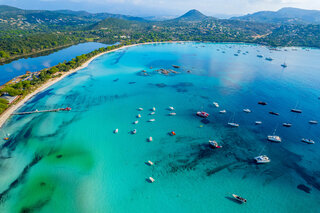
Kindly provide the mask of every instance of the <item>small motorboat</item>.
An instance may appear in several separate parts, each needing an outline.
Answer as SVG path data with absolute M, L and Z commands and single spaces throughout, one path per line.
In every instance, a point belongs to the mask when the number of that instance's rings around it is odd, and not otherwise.
M 156 119 L 152 119 L 148 120 L 148 122 L 154 122 L 155 120 Z
M 279 116 L 281 114 L 274 112 L 270 111 L 269 114 L 275 115 Z
M 175 116 L 177 114 L 174 112 L 169 113 L 170 116 Z
M 169 109 L 173 111 L 175 110 L 174 107 L 170 106 L 169 105 Z
M 257 55 L 258 58 L 263 58 L 263 55 Z
M 137 130 L 135 128 L 132 132 L 132 134 L 136 134 L 137 132 Z
M 308 144 L 315 144 L 315 141 L 311 140 L 312 139 L 307 139 L 303 138 L 301 141 Z
M 239 124 L 231 122 L 228 122 L 228 125 L 232 127 L 239 127 Z
M 291 109 L 291 112 L 300 113 L 302 113 L 302 110 L 298 109 Z
M 269 163 L 271 160 L 265 155 L 261 155 L 256 157 L 253 159 L 257 162 L 256 163 L 260 164 Z
M 213 104 L 217 109 L 219 106 L 220 105 L 216 102 L 213 102 Z
M 119 132 L 118 131 L 120 130 L 116 129 L 114 131 L 115 134 Z
M 156 111 L 156 108 L 154 107 L 153 106 L 152 111 Z
M 268 136 L 267 137 L 268 141 L 274 142 L 277 143 L 281 143 L 281 138 L 278 136 L 274 135 L 270 135 Z
M 152 136 L 151 138 L 150 136 L 148 139 L 148 142 L 152 142 L 153 140 Z
M 267 105 L 267 103 L 265 102 L 259 101 L 258 104 L 263 105 Z
M 217 142 L 214 140 L 213 141 L 209 140 L 209 144 L 211 147 L 215 149 L 216 148 L 222 148 L 222 146 L 219 146 Z
M 138 108 L 139 111 L 143 111 L 143 108 Z
M 262 121 L 255 121 L 255 125 L 261 125 L 262 123 Z
M 222 110 L 218 112 L 221 114 L 225 114 L 226 112 L 226 110 Z
M 137 120 L 132 123 L 137 124 L 138 124 L 139 121 Z
M 153 162 L 149 160 L 148 162 L 147 160 L 147 164 L 151 166 L 155 164 Z
M 286 127 L 291 127 L 293 125 L 290 123 L 283 123 L 283 126 Z
M 152 183 L 156 180 L 154 178 L 150 177 L 147 179 L 151 182 L 149 183 Z
M 154 115 L 155 114 L 154 110 L 153 112 L 150 112 L 150 115 Z
M 175 136 L 177 134 L 173 131 L 171 131 L 170 134 L 171 136 Z
M 270 61 L 272 61 L 274 59 L 270 57 L 266 57 L 265 60 Z
M 251 113 L 251 110 L 249 109 L 243 109 L 243 111 L 247 113 Z
M 286 65 L 288 64 L 284 63 L 280 65 L 282 66 L 280 67 L 286 68 L 288 66 Z
M 231 195 L 238 201 L 242 203 L 246 203 L 247 201 L 247 200 L 237 195 L 233 194 Z
M 137 118 L 141 118 L 141 115 L 139 114 L 138 113 Z
M 318 124 L 318 121 L 312 120 L 311 121 L 310 119 L 309 124 Z
M 209 117 L 209 114 L 203 111 L 200 111 L 196 113 L 197 116 L 205 118 Z

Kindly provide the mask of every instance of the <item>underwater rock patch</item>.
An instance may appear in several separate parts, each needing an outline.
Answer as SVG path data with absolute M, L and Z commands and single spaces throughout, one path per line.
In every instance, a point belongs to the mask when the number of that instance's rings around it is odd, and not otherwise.
M 297 187 L 298 189 L 303 191 L 307 193 L 310 193 L 311 189 L 312 188 L 305 186 L 307 185 L 301 184 L 300 183 Z

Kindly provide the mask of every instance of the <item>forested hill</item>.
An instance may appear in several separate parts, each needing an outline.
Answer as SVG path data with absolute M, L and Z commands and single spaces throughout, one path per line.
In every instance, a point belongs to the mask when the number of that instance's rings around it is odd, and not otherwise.
M 264 23 L 283 24 L 320 24 L 320 11 L 316 10 L 307 10 L 296 8 L 283 8 L 279 10 L 274 12 L 272 11 L 263 11 L 238 17 L 233 17 L 232 19 L 247 21 Z
M 0 63 L 9 61 L 16 58 L 49 50 L 55 49 L 82 42 L 91 41 L 96 41 L 108 43 L 112 43 L 122 41 L 129 43 L 135 42 L 181 40 L 205 41 L 218 42 L 240 42 L 257 43 L 276 46 L 297 46 L 320 47 L 320 27 L 316 24 L 312 24 L 282 23 L 270 21 L 262 23 L 258 20 L 241 18 L 229 19 L 218 19 L 213 17 L 207 16 L 196 10 L 192 10 L 177 18 L 169 20 L 159 21 L 148 21 L 142 18 L 129 16 L 106 13 L 97 13 L 95 14 L 84 11 L 61 10 L 57 11 L 35 10 L 24 10 L 8 6 L 0 6 Z M 301 17 L 307 18 L 298 14 Z

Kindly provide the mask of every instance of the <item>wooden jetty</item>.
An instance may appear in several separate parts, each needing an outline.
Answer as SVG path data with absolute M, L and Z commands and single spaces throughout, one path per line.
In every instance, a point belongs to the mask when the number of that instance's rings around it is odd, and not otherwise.
M 62 108 L 47 110 L 37 110 L 37 109 L 34 111 L 25 112 L 21 112 L 13 113 L 13 115 L 24 115 L 38 113 L 53 112 L 65 111 L 69 111 L 72 109 L 69 107 L 65 107 L 67 108 Z

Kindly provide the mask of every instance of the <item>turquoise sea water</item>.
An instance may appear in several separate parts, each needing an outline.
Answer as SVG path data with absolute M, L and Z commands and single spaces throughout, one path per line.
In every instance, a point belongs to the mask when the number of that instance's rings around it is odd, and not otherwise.
M 119 50 L 96 59 L 86 68 L 67 77 L 30 100 L 19 111 L 40 110 L 70 106 L 73 111 L 22 116 L 13 116 L 0 131 L 2 137 L 10 133 L 10 141 L 2 141 L 0 167 L 0 212 L 118 212 L 302 212 L 319 212 L 320 206 L 320 144 L 319 125 L 309 125 L 308 120 L 319 120 L 320 97 L 320 50 L 288 49 L 273 51 L 261 46 L 238 44 L 185 43 L 145 45 Z M 161 68 L 172 69 L 172 65 L 180 65 L 179 74 L 162 75 L 154 71 Z M 252 159 L 260 154 L 267 154 L 271 159 L 271 163 L 257 166 Z M 265 137 L 275 131 L 284 141 L 278 144 L 268 142 Z M 248 199 L 247 204 L 238 204 L 231 197 L 234 192 Z M 210 112 L 209 123 L 194 115 L 199 110 Z M 224 148 L 213 150 L 208 147 L 208 139 L 218 141 Z M 240 128 L 231 128 L 226 125 L 231 119 L 240 124 Z M 316 144 L 310 145 L 300 142 L 303 137 L 315 140 Z M 177 116 L 168 116 L 168 106 L 174 106 Z M 295 114 L 289 111 L 295 107 L 302 109 L 303 114 Z M 257 53 L 275 59 L 270 62 L 258 57 Z M 294 124 L 291 128 L 282 127 L 283 121 Z M 149 115 L 152 106 L 156 107 L 156 115 Z M 267 106 L 257 105 L 258 100 L 268 102 Z M 279 112 L 280 116 L 268 115 L 269 111 Z M 145 180 L 150 176 L 156 180 L 153 184 Z M 220 108 L 213 107 L 212 101 L 219 102 Z M 280 66 L 285 60 L 288 66 L 285 70 Z M 243 113 L 243 108 L 250 108 L 252 113 Z M 154 161 L 154 166 L 145 165 L 148 160 Z M 227 114 L 218 114 L 221 109 L 227 109 Z M 264 122 L 259 126 L 253 125 L 256 120 Z M 146 70 L 150 76 L 141 75 L 142 70 Z M 169 131 L 176 131 L 176 136 L 169 136 Z M 137 135 L 129 134 L 133 129 L 137 129 Z M 118 134 L 112 133 L 116 128 L 120 129 Z M 154 141 L 146 142 L 151 135 Z M 134 120 L 139 120 L 139 124 L 133 124 Z M 148 122 L 152 117 L 156 121 Z M 140 106 L 144 111 L 137 111 Z M 140 113 L 142 118 L 135 118 Z M 239 56 L 233 56 L 239 51 Z
M 34 72 L 46 68 L 54 66 L 64 61 L 68 61 L 75 57 L 79 55 L 88 53 L 96 49 L 103 47 L 110 46 L 108 45 L 96 42 L 86 42 L 88 43 L 83 43 L 71 46 L 47 55 L 35 57 L 24 58 L 16 60 L 4 65 L 0 65 L 0 85 L 5 83 L 16 77 L 24 74 L 28 71 Z

